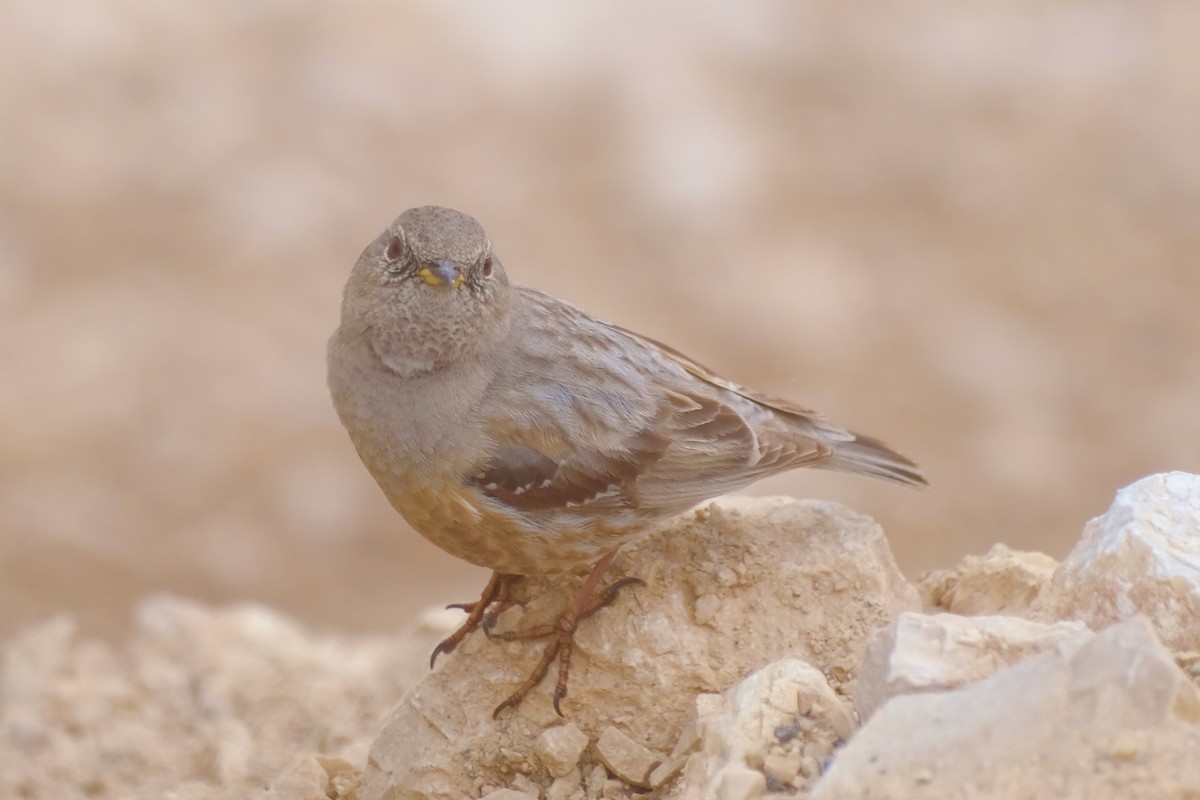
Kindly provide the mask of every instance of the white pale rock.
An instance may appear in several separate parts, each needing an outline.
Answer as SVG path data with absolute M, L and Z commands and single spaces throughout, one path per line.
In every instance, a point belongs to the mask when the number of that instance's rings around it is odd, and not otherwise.
M 546 791 L 546 800 L 568 800 L 574 793 L 582 791 L 582 775 L 577 766 L 565 775 L 554 779 Z
M 1200 691 L 1184 676 L 1145 619 L 1138 616 L 1085 639 L 1074 637 L 1062 641 L 1053 649 L 980 681 L 952 691 L 898 696 L 885 703 L 840 752 L 811 794 L 813 800 L 907 797 L 934 798 L 1154 798 L 1158 800 L 1193 798 L 1200 792 Z
M 546 729 L 537 739 L 536 751 L 540 760 L 552 777 L 563 777 L 576 767 L 583 752 L 589 743 L 589 738 L 572 722 Z
M 1079 619 L 1095 630 L 1138 613 L 1150 618 L 1164 644 L 1176 650 L 1194 649 L 1200 641 L 1200 476 L 1181 472 L 1149 476 L 1119 491 L 1109 511 L 1087 524 L 1083 537 L 1055 572 L 1034 609 L 1041 619 Z
M 664 759 L 652 751 L 631 739 L 628 735 L 614 727 L 610 726 L 603 731 L 596 744 L 596 750 L 601 760 L 614 775 L 629 784 L 637 786 L 649 786 L 650 773 Z
M 887 699 L 900 694 L 951 689 L 985 677 L 1056 645 L 1067 638 L 1091 636 L 1088 628 L 1081 622 L 1063 622 L 1049 625 L 1006 616 L 965 617 L 951 614 L 928 615 L 906 612 L 890 625 L 871 637 L 859 673 L 853 701 L 861 719 L 866 721 Z
M 327 773 L 315 758 L 310 757 L 301 760 L 271 781 L 264 794 L 263 800 L 308 800 L 319 797 L 328 796 L 329 782 Z
M 763 771 L 765 776 L 781 785 L 791 784 L 799 776 L 803 763 L 803 756 L 798 754 L 783 755 L 775 754 L 769 754 L 764 758 Z
M 765 794 L 767 787 L 766 780 L 761 772 L 749 768 L 730 765 L 718 776 L 713 796 L 718 800 L 756 800 Z
M 356 782 L 360 770 L 345 760 L 321 756 L 309 756 L 301 759 L 270 782 L 263 796 L 263 800 L 312 800 L 316 798 L 336 798 L 345 796 Z
M 782 498 L 725 498 L 673 520 L 656 534 L 624 550 L 613 576 L 637 576 L 647 584 L 625 589 L 612 604 L 582 623 L 576 635 L 564 713 L 594 743 L 610 725 L 655 753 L 670 753 L 698 693 L 719 693 L 762 665 L 790 656 L 800 658 L 848 686 L 871 633 L 903 611 L 920 609 L 920 597 L 899 571 L 881 530 L 873 521 L 833 503 Z M 481 784 L 507 785 L 512 774 L 528 773 L 545 788 L 552 784 L 536 748 L 543 731 L 562 722 L 552 707 L 552 678 L 532 692 L 517 710 L 492 718 L 492 710 L 526 677 L 545 645 L 541 642 L 495 643 L 476 632 L 400 701 L 373 746 L 365 771 L 361 800 L 462 800 Z M 581 576 L 528 577 L 514 587 L 516 617 L 505 622 L 519 628 L 549 623 L 569 604 Z M 672 762 L 656 777 L 668 781 L 680 764 Z M 594 765 L 586 751 L 578 768 L 586 776 Z M 697 598 L 715 598 L 703 601 L 703 613 L 697 614 Z M 587 793 L 598 791 L 589 779 Z
M 490 792 L 484 796 L 481 800 L 538 800 L 538 796 L 536 795 L 508 788 L 501 788 Z
M 527 775 L 521 774 L 517 774 L 513 778 L 509 788 L 529 795 L 538 800 L 541 795 L 541 788 L 530 779 Z
M 1002 544 L 995 544 L 984 556 L 969 555 L 953 568 L 933 571 L 922 577 L 919 587 L 928 610 L 942 610 L 961 615 L 1005 615 L 1026 617 L 1042 591 L 1048 584 L 1059 562 L 1045 553 L 1014 550 Z
M 600 797 L 601 793 L 607 782 L 607 769 L 601 764 L 595 764 L 588 776 L 586 783 L 586 797 L 590 800 L 595 800 Z
M 792 788 L 779 779 L 782 772 L 796 780 L 806 751 L 827 755 L 854 730 L 853 716 L 842 700 L 832 691 L 822 673 L 802 661 L 784 658 L 752 674 L 724 694 L 724 704 L 718 709 L 711 708 L 696 718 L 697 739 L 682 780 L 681 797 L 703 800 L 749 800 L 771 789 Z

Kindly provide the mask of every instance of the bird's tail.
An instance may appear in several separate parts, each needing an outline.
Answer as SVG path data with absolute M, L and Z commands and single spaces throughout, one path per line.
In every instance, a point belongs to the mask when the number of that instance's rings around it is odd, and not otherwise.
M 823 464 L 822 468 L 868 475 L 915 487 L 923 487 L 929 485 L 917 464 L 876 439 L 866 436 L 855 434 L 853 439 L 832 444 L 833 457 Z

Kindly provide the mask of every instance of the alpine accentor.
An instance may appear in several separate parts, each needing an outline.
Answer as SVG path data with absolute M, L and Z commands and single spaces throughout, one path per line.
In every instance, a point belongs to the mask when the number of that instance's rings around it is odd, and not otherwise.
M 392 504 L 419 533 L 454 556 L 495 571 L 479 601 L 463 605 L 469 619 L 433 653 L 448 652 L 482 622 L 489 633 L 495 614 L 509 603 L 509 585 L 521 575 L 568 572 L 589 564 L 593 567 L 576 598 L 553 627 L 504 635 L 511 640 L 546 634 L 552 638 L 532 676 L 496 710 L 515 705 L 540 681 L 557 655 L 560 675 L 553 704 L 565 696 L 572 634 L 578 621 L 609 601 L 615 590 L 596 591 L 620 546 L 703 500 L 742 488 L 766 476 L 802 466 L 856 472 L 914 486 L 926 483 L 916 464 L 879 442 L 831 424 L 817 413 L 734 384 L 666 345 L 600 320 L 534 289 L 511 285 L 482 227 L 470 215 L 430 205 L 405 211 L 361 254 L 345 286 L 340 325 L 328 345 L 328 380 L 333 403 L 361 458 Z

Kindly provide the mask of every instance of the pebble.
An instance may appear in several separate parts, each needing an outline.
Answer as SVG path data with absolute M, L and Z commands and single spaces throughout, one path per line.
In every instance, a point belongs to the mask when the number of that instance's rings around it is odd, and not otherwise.
M 589 738 L 573 722 L 547 729 L 539 737 L 536 744 L 536 751 L 540 760 L 552 777 L 559 778 L 571 772 L 578 764 L 583 752 L 589 744 Z
M 596 745 L 596 751 L 600 758 L 611 771 L 625 782 L 639 786 L 649 787 L 651 772 L 663 759 L 613 726 L 609 726 L 601 734 Z

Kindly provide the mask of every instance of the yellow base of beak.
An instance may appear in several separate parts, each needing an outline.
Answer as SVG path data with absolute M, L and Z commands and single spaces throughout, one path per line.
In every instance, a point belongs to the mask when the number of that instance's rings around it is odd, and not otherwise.
M 446 284 L 443 278 L 427 267 L 418 271 L 418 276 L 427 284 L 433 286 L 441 286 Z M 457 274 L 450 285 L 456 288 L 464 283 L 466 279 L 464 274 Z

